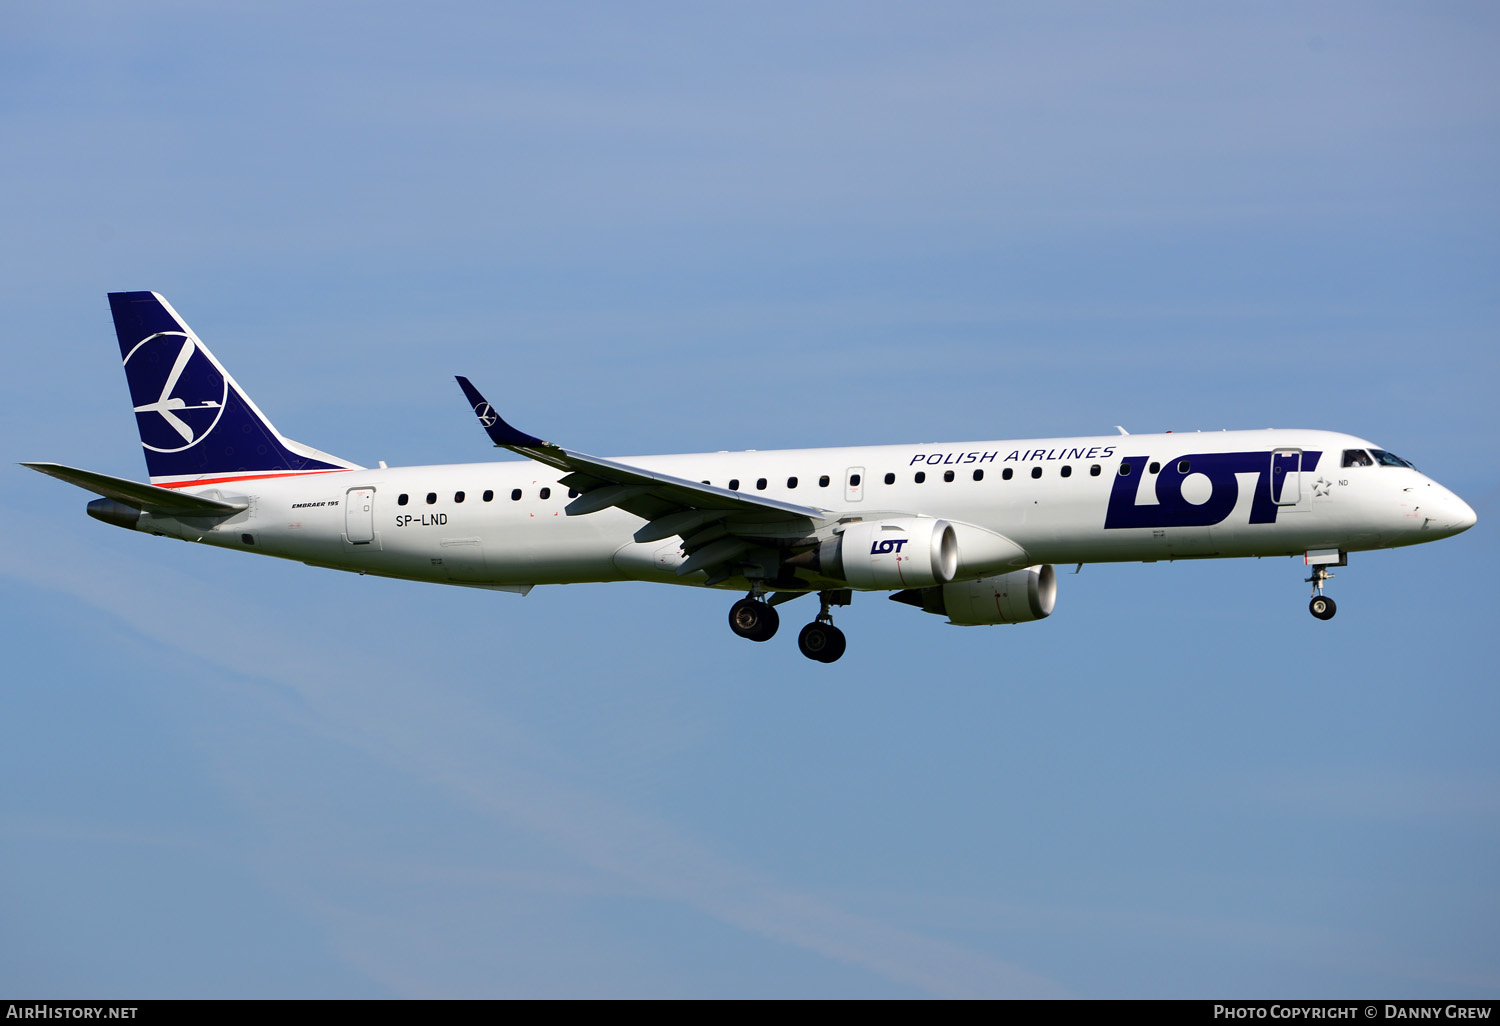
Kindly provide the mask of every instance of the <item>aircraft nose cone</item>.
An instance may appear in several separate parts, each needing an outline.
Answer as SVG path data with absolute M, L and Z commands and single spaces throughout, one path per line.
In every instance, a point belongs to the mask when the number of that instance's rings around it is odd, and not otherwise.
M 1468 504 L 1454 495 L 1454 507 L 1452 511 L 1454 521 L 1453 526 L 1455 533 L 1467 530 L 1477 524 L 1477 516 L 1474 510 Z
M 1477 514 L 1468 504 L 1455 494 L 1440 486 L 1434 486 L 1434 491 L 1439 493 L 1429 499 L 1426 522 L 1429 530 L 1434 529 L 1444 537 L 1458 534 L 1474 526 L 1477 521 Z

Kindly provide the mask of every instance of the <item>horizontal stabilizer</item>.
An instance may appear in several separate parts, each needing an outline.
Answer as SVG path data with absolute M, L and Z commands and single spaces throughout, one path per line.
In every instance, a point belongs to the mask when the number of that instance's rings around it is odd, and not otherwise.
M 144 512 L 168 516 L 208 517 L 232 515 L 247 508 L 247 503 L 221 501 L 103 474 L 67 467 L 53 463 L 22 463 L 22 465 Z

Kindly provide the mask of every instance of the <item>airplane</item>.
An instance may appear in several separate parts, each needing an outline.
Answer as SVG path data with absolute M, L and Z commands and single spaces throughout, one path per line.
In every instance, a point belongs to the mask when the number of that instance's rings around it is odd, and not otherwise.
M 365 468 L 282 436 L 161 294 L 141 291 L 108 294 L 149 477 L 149 484 L 45 462 L 22 464 L 100 495 L 86 506 L 89 515 L 117 527 L 364 574 L 526 594 L 536 585 L 631 580 L 688 585 L 744 593 L 729 609 L 730 628 L 739 637 L 763 643 L 777 633 L 781 603 L 816 594 L 821 610 L 798 634 L 799 651 L 816 662 L 834 663 L 847 647 L 830 609 L 849 605 L 854 593 L 881 593 L 962 626 L 1011 624 L 1044 619 L 1055 610 L 1058 565 L 1235 557 L 1302 557 L 1310 572 L 1312 616 L 1327 621 L 1337 609 L 1323 587 L 1350 554 L 1456 536 L 1477 522 L 1465 501 L 1386 449 L 1355 436 L 1323 430 L 1250 430 L 1081 437 L 599 458 L 535 437 L 508 424 L 465 376 L 457 383 L 491 442 L 525 461 Z

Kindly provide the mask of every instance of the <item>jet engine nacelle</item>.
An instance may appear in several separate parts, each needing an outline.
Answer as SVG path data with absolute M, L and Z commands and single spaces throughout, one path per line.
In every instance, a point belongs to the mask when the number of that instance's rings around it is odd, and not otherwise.
M 904 591 L 892 596 L 893 600 L 917 606 L 928 612 L 949 617 L 949 623 L 959 625 L 992 625 L 1025 622 L 1044 618 L 1052 613 L 1056 598 L 1056 574 L 1052 565 L 1039 565 L 1001 575 Z
M 849 524 L 840 534 L 824 541 L 818 551 L 821 573 L 849 583 L 852 588 L 862 590 L 884 590 L 942 585 L 952 580 L 958 570 L 958 542 L 953 526 L 945 520 L 917 517 L 904 517 Z

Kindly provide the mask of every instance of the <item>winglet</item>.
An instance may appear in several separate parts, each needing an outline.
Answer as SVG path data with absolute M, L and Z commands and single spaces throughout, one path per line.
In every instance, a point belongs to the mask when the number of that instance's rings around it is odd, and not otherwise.
M 465 376 L 456 376 L 457 381 L 471 405 L 480 423 L 496 446 L 506 448 L 521 447 L 532 448 L 547 447 L 551 444 L 517 429 L 505 421 L 484 398 Z

